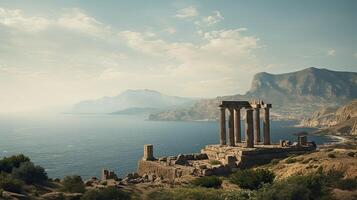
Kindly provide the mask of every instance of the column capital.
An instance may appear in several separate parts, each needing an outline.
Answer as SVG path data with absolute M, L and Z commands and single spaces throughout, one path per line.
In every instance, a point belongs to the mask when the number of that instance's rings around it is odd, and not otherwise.
M 272 104 L 264 104 L 261 106 L 265 109 L 269 109 L 272 108 Z

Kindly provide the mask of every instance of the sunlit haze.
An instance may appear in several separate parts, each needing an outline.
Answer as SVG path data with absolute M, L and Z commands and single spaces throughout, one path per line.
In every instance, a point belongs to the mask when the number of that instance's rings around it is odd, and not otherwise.
M 170 95 L 190 97 L 212 97 L 231 94 L 245 93 L 249 88 L 254 74 L 259 72 L 280 73 L 291 72 L 309 67 L 326 68 L 339 71 L 357 71 L 357 1 L 296 1 L 161 1 L 30 1 L 2 0 L 0 4 L 0 113 L 58 109 L 84 100 L 116 95 L 128 89 L 148 88 Z

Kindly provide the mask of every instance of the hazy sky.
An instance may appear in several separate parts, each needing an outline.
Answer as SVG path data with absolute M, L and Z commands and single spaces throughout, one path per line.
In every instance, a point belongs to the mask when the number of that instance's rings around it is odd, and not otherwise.
M 274 73 L 290 72 L 309 67 L 318 67 L 336 70 L 357 71 L 357 1 L 340 0 L 272 1 L 180 1 L 113 1 L 53 1 L 49 0 L 33 1 L 0 0 L 0 112 L 16 112 L 71 104 L 81 100 L 115 95 L 127 89 L 147 88 L 157 90 L 170 95 L 205 97 L 213 97 L 219 95 L 243 93 L 249 89 L 252 77 L 255 73 L 263 71 Z

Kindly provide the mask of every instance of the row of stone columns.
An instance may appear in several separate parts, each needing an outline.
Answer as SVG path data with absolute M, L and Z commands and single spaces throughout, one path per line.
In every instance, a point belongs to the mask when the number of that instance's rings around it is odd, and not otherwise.
M 264 111 L 263 128 L 263 144 L 267 145 L 270 144 L 270 128 L 269 109 L 271 108 L 271 104 L 252 104 L 252 108 L 246 108 L 245 130 L 246 146 L 250 148 L 254 147 L 254 144 L 258 144 L 261 142 L 260 137 L 261 139 L 260 130 L 260 109 L 263 108 L 265 112 Z M 229 112 L 228 123 L 229 146 L 234 146 L 238 143 L 241 143 L 241 117 L 240 113 L 241 107 L 235 108 L 228 108 Z M 220 145 L 227 145 L 226 134 L 226 107 L 220 107 L 221 111 L 221 122 Z

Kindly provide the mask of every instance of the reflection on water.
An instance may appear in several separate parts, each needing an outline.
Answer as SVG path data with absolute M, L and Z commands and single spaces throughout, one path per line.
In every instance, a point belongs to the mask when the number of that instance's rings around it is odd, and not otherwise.
M 160 122 L 146 121 L 144 116 L 95 115 L 68 115 L 61 114 L 48 116 L 16 116 L 8 117 L 0 116 L 0 149 L 1 157 L 21 153 L 30 156 L 35 163 L 45 167 L 50 177 L 60 177 L 71 174 L 78 174 L 86 178 L 99 175 L 102 168 L 109 168 L 121 175 L 134 171 L 138 160 L 142 155 L 143 144 L 154 144 L 154 152 L 157 157 L 167 155 L 175 155 L 181 153 L 197 152 L 207 144 L 214 144 L 219 142 L 219 123 L 215 122 Z M 272 142 L 277 142 L 281 139 L 296 140 L 292 134 L 301 131 L 310 131 L 314 129 L 292 127 L 294 122 L 272 121 L 271 126 L 271 136 Z M 318 144 L 331 141 L 329 137 L 319 136 L 309 136 L 309 140 L 313 140 Z

